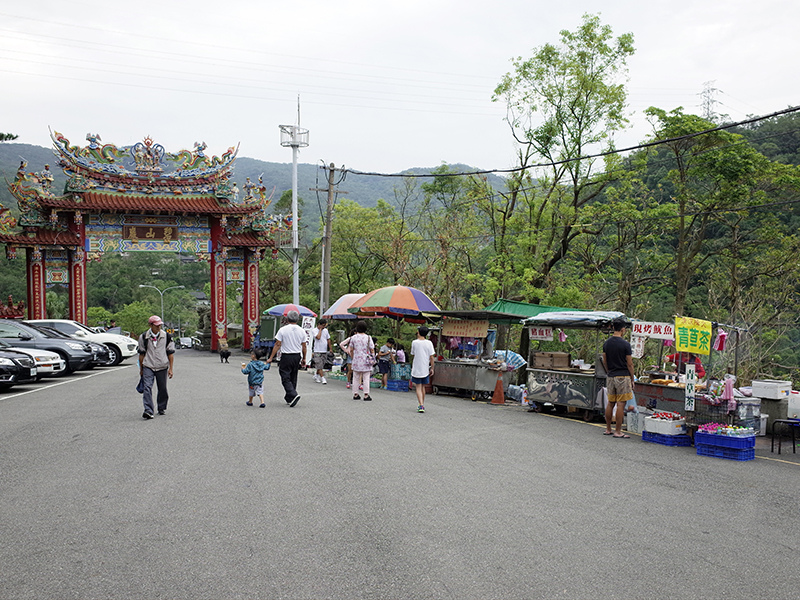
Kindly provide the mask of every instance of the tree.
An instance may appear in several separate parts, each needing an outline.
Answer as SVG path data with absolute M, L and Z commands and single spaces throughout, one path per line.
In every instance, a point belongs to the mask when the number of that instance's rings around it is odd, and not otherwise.
M 9 133 L 0 133 L 0 142 L 9 141 L 11 141 L 17 139 L 18 137 L 17 135 Z
M 505 100 L 507 107 L 507 120 L 518 147 L 518 163 L 509 183 L 509 192 L 488 207 L 497 245 L 498 265 L 497 276 L 507 278 L 513 272 L 518 280 L 523 297 L 539 299 L 554 267 L 566 256 L 571 244 L 582 231 L 577 225 L 586 206 L 595 200 L 608 182 L 608 176 L 596 172 L 595 160 L 580 158 L 591 152 L 613 148 L 612 134 L 628 123 L 624 114 L 626 91 L 622 81 L 627 71 L 626 60 L 634 51 L 632 34 L 623 34 L 614 40 L 610 26 L 600 24 L 599 17 L 586 14 L 576 32 L 562 31 L 560 46 L 547 44 L 536 50 L 532 58 L 513 60 L 514 71 L 506 74 L 494 92 L 493 101 Z M 605 172 L 611 171 L 616 158 L 605 158 Z M 537 163 L 546 163 L 545 167 L 533 169 Z
M 727 291 L 731 301 L 731 316 L 739 313 L 739 295 L 742 287 L 741 270 L 753 261 L 747 247 L 756 248 L 761 252 L 782 236 L 763 219 L 753 219 L 749 210 L 788 192 L 797 194 L 799 180 L 797 168 L 772 162 L 744 141 L 741 135 L 722 130 L 712 131 L 714 124 L 695 115 L 685 114 L 680 107 L 668 112 L 651 106 L 645 113 L 654 121 L 654 138 L 670 140 L 656 156 L 670 167 L 664 178 L 672 191 L 670 203 L 674 211 L 669 240 L 674 261 L 672 272 L 676 288 L 674 309 L 676 314 L 684 314 L 687 308 L 688 296 L 694 278 L 702 268 L 726 264 L 730 279 Z M 775 267 L 785 264 L 792 254 L 786 254 L 783 260 L 769 262 Z M 712 257 L 720 258 L 715 262 L 711 261 Z

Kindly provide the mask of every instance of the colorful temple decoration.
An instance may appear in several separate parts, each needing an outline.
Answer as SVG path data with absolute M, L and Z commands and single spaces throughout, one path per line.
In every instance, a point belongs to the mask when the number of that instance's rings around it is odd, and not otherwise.
M 195 142 L 193 149 L 170 153 L 148 136 L 129 147 L 103 143 L 99 134 L 86 134 L 87 146 L 75 146 L 59 132 L 51 132 L 56 162 L 68 178 L 62 195 L 57 195 L 53 189 L 54 177 L 48 164 L 37 172 L 29 172 L 24 159 L 8 188 L 17 201 L 20 212 L 18 222 L 0 205 L 0 242 L 5 244 L 7 258 L 17 258 L 20 247 L 25 249 L 28 268 L 28 318 L 46 317 L 45 287 L 60 284 L 70 288 L 70 317 L 84 322 L 86 313 L 86 260 L 100 260 L 107 252 L 187 252 L 212 263 L 212 350 L 216 350 L 219 340 L 228 337 L 224 288 L 230 281 L 243 285 L 247 314 L 243 345 L 249 347 L 258 317 L 258 262 L 269 247 L 273 256 L 278 241 L 291 229 L 291 221 L 268 213 L 273 191 L 268 194 L 260 176 L 257 184 L 247 178 L 241 189 L 230 180 L 237 151 L 233 146 L 220 156 L 207 156 L 205 143 Z

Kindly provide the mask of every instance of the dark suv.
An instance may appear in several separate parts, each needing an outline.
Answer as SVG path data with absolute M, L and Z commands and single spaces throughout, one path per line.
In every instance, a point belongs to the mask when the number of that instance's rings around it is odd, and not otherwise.
M 36 381 L 37 377 L 37 370 L 35 366 L 35 361 L 30 356 L 20 352 L 4 348 L 0 348 L 0 390 L 4 390 L 8 389 L 14 385 Z
M 54 352 L 60 355 L 66 364 L 65 373 L 76 371 L 87 367 L 94 357 L 91 346 L 87 343 L 72 339 L 53 337 L 39 328 L 18 321 L 7 319 L 0 319 L 0 337 L 14 346 L 18 347 L 42 349 Z

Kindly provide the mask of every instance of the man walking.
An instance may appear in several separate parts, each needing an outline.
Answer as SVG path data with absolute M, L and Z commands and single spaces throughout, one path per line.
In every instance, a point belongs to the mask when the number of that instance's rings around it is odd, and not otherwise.
M 418 405 L 417 411 L 420 413 L 425 413 L 424 400 L 425 402 L 425 386 L 430 383 L 430 378 L 434 373 L 435 351 L 432 342 L 426 338 L 429 331 L 427 327 L 423 325 L 418 328 L 417 337 L 412 343 L 410 351 L 413 357 L 411 377 L 411 381 L 415 385 L 415 389 Z
M 623 338 L 628 324 L 624 321 L 616 319 L 613 323 L 614 332 L 604 343 L 602 356 L 607 378 L 607 388 L 608 400 L 605 412 L 606 430 L 603 435 L 611 435 L 615 438 L 629 438 L 630 436 L 622 433 L 621 429 L 625 414 L 625 403 L 633 397 L 634 369 L 632 359 L 632 349 L 630 343 Z M 616 407 L 616 430 L 612 433 L 611 426 L 615 405 Z
M 286 314 L 287 324 L 281 327 L 276 334 L 276 341 L 269 358 L 266 362 L 270 364 L 276 354 L 280 351 L 279 372 L 285 393 L 284 399 L 290 407 L 294 407 L 301 398 L 297 393 L 297 378 L 299 369 L 304 366 L 307 346 L 306 331 L 297 324 L 301 315 L 296 311 L 292 310 Z
M 329 331 L 327 327 L 328 322 L 326 318 L 321 318 L 318 322 L 317 326 L 312 332 L 313 344 L 312 342 L 313 354 L 313 366 L 316 370 L 314 377 L 315 382 L 325 384 L 327 383 L 324 373 L 324 368 L 328 351 L 332 353 L 332 346 Z
M 140 362 L 140 377 L 143 388 L 143 399 L 144 411 L 142 417 L 146 419 L 152 419 L 154 411 L 152 396 L 152 388 L 155 380 L 158 388 L 157 399 L 158 415 L 165 415 L 169 396 L 167 388 L 167 380 L 173 378 L 173 365 L 175 348 L 174 343 L 170 335 L 162 330 L 163 323 L 160 317 L 154 315 L 149 318 L 149 328 L 138 337 L 138 350 Z

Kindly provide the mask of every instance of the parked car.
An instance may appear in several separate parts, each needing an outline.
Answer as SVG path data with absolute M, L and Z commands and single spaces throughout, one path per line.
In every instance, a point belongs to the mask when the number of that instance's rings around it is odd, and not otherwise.
M 6 342 L 0 339 L 0 349 L 12 350 L 21 352 L 31 357 L 34 361 L 37 371 L 37 379 L 46 376 L 51 376 L 56 375 L 63 371 L 66 367 L 66 362 L 56 353 L 44 350 L 39 350 L 31 348 L 24 348 L 11 346 Z
M 110 354 L 110 364 L 115 365 L 128 358 L 137 355 L 138 349 L 138 341 L 128 336 L 110 332 L 99 332 L 74 320 L 56 319 L 38 319 L 25 321 L 32 324 L 52 328 L 76 339 L 99 343 L 107 347 Z
M 92 353 L 92 359 L 89 363 L 86 368 L 91 369 L 97 366 L 104 366 L 111 365 L 111 354 L 109 350 L 105 345 L 95 342 L 84 340 L 82 341 L 90 346 Z M 24 322 L 38 329 L 50 336 L 56 338 L 71 340 L 77 339 L 53 328 L 29 322 Z
M 93 358 L 92 348 L 87 342 L 83 342 L 76 339 L 56 337 L 37 327 L 23 322 L 11 319 L 0 319 L 0 339 L 21 348 L 31 348 L 50 351 L 59 354 L 66 363 L 66 368 L 61 373 L 70 373 L 87 367 Z
M 6 390 L 10 388 L 14 385 L 36 381 L 37 375 L 37 371 L 34 360 L 28 355 L 18 351 L 0 348 L 0 390 Z

